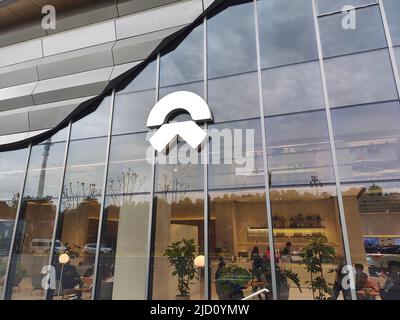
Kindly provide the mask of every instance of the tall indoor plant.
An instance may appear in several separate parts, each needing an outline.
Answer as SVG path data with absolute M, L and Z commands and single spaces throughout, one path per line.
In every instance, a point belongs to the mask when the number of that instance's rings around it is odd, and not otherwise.
M 169 246 L 165 250 L 164 254 L 167 258 L 171 266 L 175 269 L 172 273 L 172 276 L 177 276 L 178 280 L 178 293 L 177 298 L 184 299 L 190 299 L 190 282 L 195 279 L 198 279 L 198 273 L 194 264 L 194 260 L 196 256 L 196 248 L 195 244 L 194 239 L 187 240 L 183 239 L 180 241 L 174 242 Z
M 311 237 L 308 242 L 307 246 L 303 250 L 303 259 L 302 263 L 306 265 L 305 269 L 309 272 L 310 276 L 310 281 L 305 282 L 310 284 L 312 290 L 313 298 L 317 300 L 327 300 L 332 293 L 332 289 L 329 287 L 332 285 L 327 282 L 323 268 L 323 263 L 331 263 L 335 262 L 336 256 L 334 248 L 328 244 L 327 245 L 326 237 L 319 236 L 315 237 Z

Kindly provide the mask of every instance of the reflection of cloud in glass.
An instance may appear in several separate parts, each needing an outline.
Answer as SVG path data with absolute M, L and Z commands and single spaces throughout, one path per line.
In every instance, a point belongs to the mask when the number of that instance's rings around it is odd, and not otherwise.
M 327 123 L 325 111 L 317 111 L 290 115 L 269 117 L 266 120 L 267 143 L 268 147 L 267 153 L 269 158 L 269 170 L 272 171 L 272 183 L 274 186 L 288 184 L 308 184 L 312 175 L 317 175 L 320 181 L 333 183 L 334 179 L 328 134 Z
M 71 131 L 71 139 L 86 138 L 100 136 L 106 136 L 108 132 L 108 127 L 110 112 L 111 101 L 110 97 L 106 97 L 98 107 L 97 110 L 88 115 L 77 122 L 73 123 Z
M 318 62 L 310 62 L 283 67 L 270 69 L 263 71 L 263 91 L 264 97 L 265 115 L 279 114 L 324 108 L 324 103 L 322 86 L 320 70 Z
M 322 46 L 325 57 L 330 56 L 334 56 L 351 53 L 387 47 L 387 44 L 379 8 L 376 6 L 356 10 L 357 18 L 357 28 L 354 30 L 347 30 L 342 27 L 342 20 L 345 14 L 337 14 L 319 18 L 319 22 Z
M 255 36 L 254 15 L 253 2 L 232 6 L 215 16 L 209 19 L 207 27 L 208 43 L 208 67 L 209 77 L 211 78 L 256 70 L 256 47 Z
M 113 134 L 127 133 L 145 131 L 148 129 L 146 125 L 149 113 L 155 102 L 155 89 L 143 91 L 128 94 L 116 95 L 115 100 L 113 123 Z
M 373 3 L 377 2 L 374 0 L 317 0 L 318 2 L 317 1 L 318 10 L 319 14 L 334 12 L 339 11 L 346 5 L 351 5 L 355 7 L 356 7 Z
M 398 99 L 394 78 L 388 52 L 386 49 L 350 55 L 325 60 L 327 84 L 330 102 L 331 106 L 342 106 L 372 102 Z
M 399 25 L 400 17 L 400 1 L 396 0 L 384 0 L 384 5 L 387 18 L 389 26 L 391 33 L 392 40 L 394 45 L 400 45 L 400 23 Z
M 209 90 L 209 105 L 213 113 L 214 119 L 217 122 L 242 119 L 259 117 L 260 115 L 259 106 L 257 73 L 253 72 L 244 74 L 210 80 L 208 84 Z
M 337 151 L 337 156 L 342 180 L 355 179 L 377 179 L 386 177 L 392 179 L 400 176 L 400 164 L 399 160 L 400 156 L 400 129 L 398 125 L 400 121 L 400 106 L 398 102 L 391 102 L 387 103 L 375 104 L 366 106 L 332 109 L 332 118 Z
M 15 151 L 3 152 L 0 155 L 0 200 L 12 200 L 15 195 L 21 191 L 22 181 L 23 181 L 26 162 L 27 153 L 27 149 L 23 149 Z
M 262 66 L 264 68 L 304 61 L 317 59 L 318 57 L 312 9 L 311 0 L 258 0 L 259 14 L 260 38 Z
M 179 45 L 175 50 L 161 57 L 160 64 L 160 86 L 164 86 L 184 83 L 201 80 L 204 78 L 203 55 L 203 50 L 204 26 L 200 25 L 191 32 Z

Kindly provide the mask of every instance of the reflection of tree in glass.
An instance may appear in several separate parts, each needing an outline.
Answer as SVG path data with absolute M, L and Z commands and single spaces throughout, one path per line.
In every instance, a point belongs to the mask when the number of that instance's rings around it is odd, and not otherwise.
M 116 179 L 112 178 L 108 178 L 107 189 L 107 194 L 114 198 L 121 195 L 128 200 L 135 194 L 142 192 L 142 188 L 147 178 L 140 179 L 137 173 L 130 168 L 126 172 L 122 172 L 120 177 Z
M 169 193 L 172 199 L 170 200 L 175 203 L 184 199 L 186 194 L 190 187 L 190 184 L 186 182 L 181 182 L 175 177 L 171 179 L 168 174 L 164 173 L 162 178 L 163 182 L 163 183 L 159 185 L 160 190 L 162 190 L 162 192 L 164 199 L 167 199 L 167 196 Z
M 20 196 L 20 193 L 18 192 L 14 194 L 12 199 L 7 201 L 6 202 L 6 203 L 8 207 L 13 209 L 17 209 Z
M 96 200 L 101 194 L 100 190 L 97 188 L 95 184 L 88 184 L 88 185 L 84 182 L 77 181 L 74 183 L 70 182 L 65 185 L 63 189 L 62 196 L 63 203 L 62 203 L 64 210 L 76 209 L 82 201 Z M 69 187 L 66 186 L 69 185 Z

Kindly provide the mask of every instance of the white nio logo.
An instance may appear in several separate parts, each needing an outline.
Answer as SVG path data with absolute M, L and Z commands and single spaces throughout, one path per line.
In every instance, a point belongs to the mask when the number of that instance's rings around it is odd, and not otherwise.
M 148 116 L 147 127 L 152 128 L 156 128 L 160 127 L 150 139 L 150 143 L 158 152 L 162 152 L 171 141 L 178 136 L 185 140 L 194 150 L 196 148 L 202 143 L 208 134 L 194 122 L 197 121 L 208 121 L 212 120 L 212 114 L 206 102 L 201 97 L 194 93 L 185 91 L 179 91 L 170 94 L 161 99 L 153 108 Z M 179 111 L 187 111 L 190 115 L 193 121 L 188 121 L 171 123 L 167 123 L 171 115 Z

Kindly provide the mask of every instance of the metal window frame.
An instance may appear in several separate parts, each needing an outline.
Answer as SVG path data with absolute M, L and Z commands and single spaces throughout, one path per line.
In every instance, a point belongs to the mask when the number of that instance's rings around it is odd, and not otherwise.
M 99 220 L 97 234 L 96 250 L 95 257 L 93 279 L 91 296 L 91 300 L 95 300 L 99 288 L 97 288 L 98 284 L 99 258 L 100 254 L 101 239 L 104 222 L 104 212 L 106 197 L 107 180 L 108 174 L 110 154 L 111 143 L 112 137 L 112 131 L 114 111 L 115 99 L 115 88 L 111 94 L 110 105 L 109 124 L 107 142 L 105 163 L 103 180 L 102 189 L 102 198 L 100 207 Z
M 68 155 L 69 151 L 70 141 L 72 126 L 72 121 L 70 121 L 68 125 L 68 130 L 66 139 L 65 144 L 65 149 L 64 154 L 63 165 L 61 174 L 60 187 L 58 194 L 58 199 L 57 204 L 56 213 L 53 225 L 54 225 L 53 230 L 51 248 L 49 258 L 49 266 L 53 265 L 54 261 L 53 262 L 54 252 L 55 242 L 57 235 L 58 224 L 59 218 L 61 211 L 61 207 L 62 195 L 64 187 L 65 176 L 67 165 Z M 45 291 L 45 299 L 49 301 L 49 291 L 47 288 Z
M 273 300 L 278 300 L 276 273 L 275 248 L 274 238 L 273 234 L 272 211 L 270 195 L 270 188 L 269 173 L 267 149 L 265 120 L 264 109 L 264 104 L 262 76 L 261 59 L 260 38 L 258 14 L 257 0 L 253 0 L 254 12 L 257 58 L 257 65 L 259 100 L 260 116 L 263 154 L 264 170 L 264 181 L 266 197 L 268 232 L 268 236 L 270 247 L 270 261 L 271 271 L 272 289 Z
M 389 25 L 383 0 L 378 0 L 378 3 L 384 28 L 384 30 L 388 47 L 390 59 L 391 60 L 392 68 L 395 80 L 398 96 L 399 99 L 400 97 L 400 77 L 399 70 L 397 62 L 392 39 Z
M 203 153 L 204 161 L 203 168 L 204 180 L 203 184 L 204 192 L 204 222 L 204 233 L 204 259 L 205 263 L 204 268 L 204 300 L 211 300 L 211 276 L 210 278 L 211 270 L 211 266 L 209 258 L 209 218 L 210 214 L 209 209 L 208 184 L 208 180 L 209 166 L 208 168 L 209 146 L 208 125 L 209 124 L 205 123 L 204 128 L 207 132 L 206 142 L 204 144 Z M 203 21 L 203 65 L 204 87 L 204 99 L 208 105 L 208 49 L 207 40 L 208 42 L 207 33 L 207 17 L 205 14 Z M 201 293 L 199 291 L 199 296 Z
M 20 217 L 20 211 L 22 203 L 27 179 L 29 163 L 30 161 L 32 149 L 32 142 L 27 149 L 27 156 L 26 160 L 24 176 L 20 191 L 20 196 L 18 202 L 14 225 L 11 239 L 6 270 L 4 277 L 3 292 L 0 300 L 5 300 L 9 297 L 11 297 L 13 286 L 11 286 L 11 292 L 8 292 L 9 288 L 9 273 L 12 265 L 12 261 L 15 244 L 15 240 L 18 228 Z
M 339 211 L 339 218 L 341 225 L 343 243 L 345 254 L 346 264 L 350 266 L 352 265 L 351 253 L 349 240 L 346 219 L 340 179 L 336 151 L 333 129 L 327 84 L 323 55 L 319 26 L 316 0 L 312 0 L 312 6 L 318 53 L 320 66 L 321 78 L 323 90 L 324 100 L 329 138 L 332 160 L 337 195 L 337 199 Z M 352 300 L 356 300 L 355 290 L 351 289 L 351 294 Z
M 155 184 L 156 166 L 157 152 L 155 149 L 152 156 L 152 161 L 151 184 L 149 210 L 148 224 L 147 241 L 146 271 L 145 292 L 145 299 L 152 300 L 153 286 L 153 272 L 154 270 L 152 265 L 153 257 L 153 237 L 153 233 L 155 233 L 155 225 L 156 213 L 154 209 L 155 208 L 154 204 L 155 200 L 154 196 L 155 192 Z M 157 103 L 159 99 L 159 95 L 160 73 L 160 53 L 158 53 L 156 63 L 155 96 L 155 103 Z

